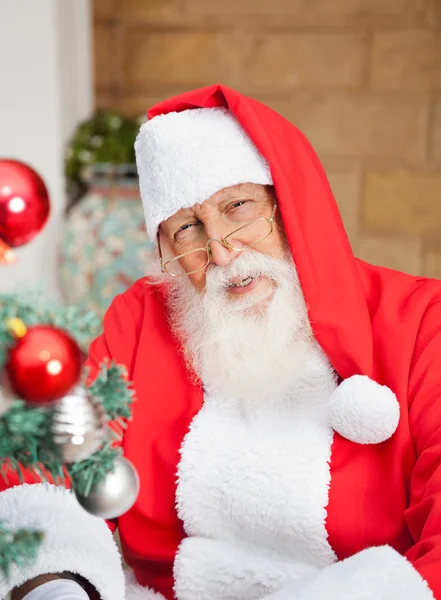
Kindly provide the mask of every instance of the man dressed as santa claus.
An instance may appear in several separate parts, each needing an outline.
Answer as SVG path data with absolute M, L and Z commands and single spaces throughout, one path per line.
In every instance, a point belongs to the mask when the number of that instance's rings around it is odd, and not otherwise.
M 135 142 L 148 237 L 158 245 L 145 277 L 115 299 L 106 316 L 103 335 L 92 344 L 89 363 L 95 373 L 106 356 L 126 366 L 138 396 L 122 446 L 138 471 L 142 485 L 137 502 L 117 523 L 125 562 L 132 568 L 125 580 L 110 529 L 116 526 L 85 513 L 66 490 L 43 484 L 16 486 L 0 493 L 0 518 L 20 525 L 38 525 L 48 533 L 36 562 L 1 584 L 2 597 L 15 586 L 12 598 L 74 600 L 95 597 L 74 581 L 88 582 L 104 600 L 441 600 L 441 282 L 409 276 L 355 260 L 322 166 L 302 133 L 271 109 L 228 88 L 216 85 L 167 100 L 152 109 Z

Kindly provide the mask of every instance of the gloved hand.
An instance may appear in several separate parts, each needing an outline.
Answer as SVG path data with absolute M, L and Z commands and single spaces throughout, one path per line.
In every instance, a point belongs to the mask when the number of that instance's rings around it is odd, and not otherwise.
M 23 600 L 89 600 L 89 596 L 81 586 L 73 580 L 63 579 L 57 579 L 45 583 L 37 587 L 26 595 Z

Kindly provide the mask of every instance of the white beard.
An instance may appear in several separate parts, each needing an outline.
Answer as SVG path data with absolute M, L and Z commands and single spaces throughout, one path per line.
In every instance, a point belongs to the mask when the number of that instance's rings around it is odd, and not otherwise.
M 313 344 L 313 336 L 302 291 L 292 258 L 276 259 L 252 250 L 246 250 L 225 267 L 212 266 L 207 269 L 205 290 L 199 293 L 187 278 L 178 278 L 171 281 L 168 299 L 169 316 L 172 330 L 181 343 L 187 364 L 202 381 L 206 391 L 243 399 L 279 397 L 289 392 L 302 374 L 307 354 L 307 348 Z M 247 277 L 262 274 L 273 280 L 274 288 L 264 297 L 253 294 L 248 298 L 232 298 L 226 290 L 233 277 Z

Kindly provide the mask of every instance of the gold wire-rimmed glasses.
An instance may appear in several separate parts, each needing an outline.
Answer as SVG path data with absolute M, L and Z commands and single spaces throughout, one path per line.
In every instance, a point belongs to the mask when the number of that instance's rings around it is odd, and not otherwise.
M 275 220 L 275 216 L 277 205 L 274 206 L 270 217 L 260 217 L 236 229 L 220 240 L 213 238 L 208 240 L 205 247 L 197 248 L 181 254 L 165 262 L 163 258 L 160 242 L 159 230 L 157 236 L 159 254 L 161 266 L 161 271 L 168 274 L 173 277 L 187 276 L 205 269 L 211 261 L 211 242 L 219 242 L 229 250 L 239 252 L 256 245 L 267 239 L 272 234 Z M 201 261 L 201 266 L 190 271 L 186 271 L 180 261 L 184 258 L 191 255 L 195 256 L 200 253 Z M 238 234 L 240 234 L 242 247 L 235 247 L 231 240 Z M 180 271 L 184 268 L 184 272 Z

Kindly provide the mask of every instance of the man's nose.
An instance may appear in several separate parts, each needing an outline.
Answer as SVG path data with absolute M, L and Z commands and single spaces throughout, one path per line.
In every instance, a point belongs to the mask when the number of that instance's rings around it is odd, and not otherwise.
M 223 244 L 220 240 L 216 239 L 211 239 L 209 243 L 210 249 L 211 250 L 210 254 L 211 262 L 219 266 L 225 266 L 229 264 L 234 258 L 238 251 L 235 251 Z

